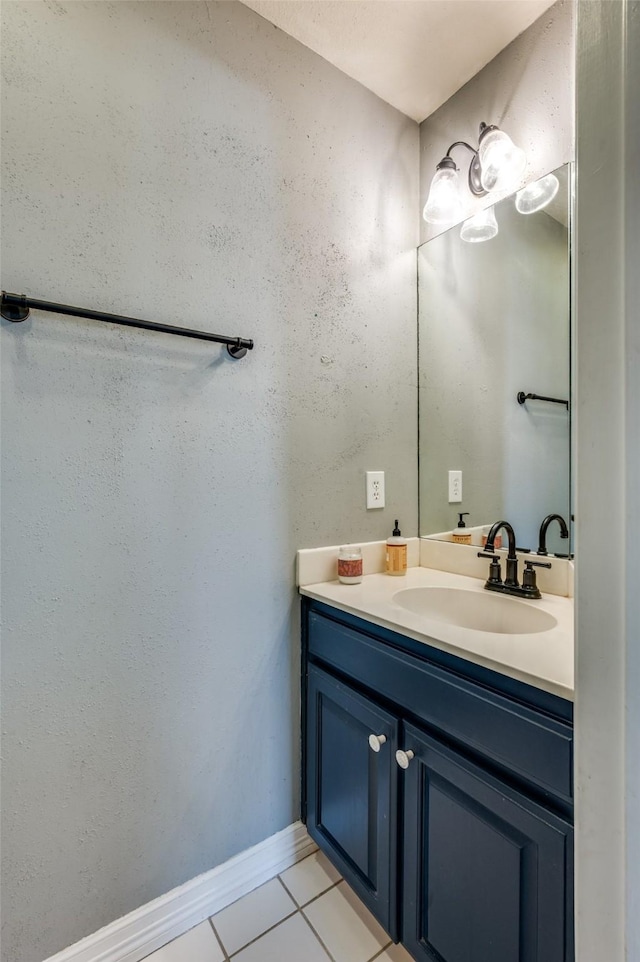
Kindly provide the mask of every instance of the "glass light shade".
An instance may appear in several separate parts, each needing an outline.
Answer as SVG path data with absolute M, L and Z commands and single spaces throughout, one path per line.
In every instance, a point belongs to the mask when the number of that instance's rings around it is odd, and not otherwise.
M 520 182 L 526 166 L 526 156 L 523 150 L 514 145 L 509 136 L 498 128 L 488 130 L 482 134 L 478 151 L 481 168 L 481 181 L 483 188 L 487 191 L 501 191 L 514 189 Z
M 461 229 L 460 236 L 462 240 L 471 243 L 477 243 L 489 240 L 497 235 L 498 231 L 498 226 L 493 206 L 481 211 L 464 222 Z
M 437 169 L 432 181 L 427 201 L 423 211 L 423 218 L 430 223 L 440 225 L 453 223 L 462 216 L 462 205 L 460 195 L 457 169 L 453 167 L 444 167 Z
M 557 194 L 559 187 L 559 182 L 557 177 L 553 174 L 548 174 L 517 192 L 515 204 L 517 210 L 523 214 L 530 214 L 540 210 L 549 204 Z

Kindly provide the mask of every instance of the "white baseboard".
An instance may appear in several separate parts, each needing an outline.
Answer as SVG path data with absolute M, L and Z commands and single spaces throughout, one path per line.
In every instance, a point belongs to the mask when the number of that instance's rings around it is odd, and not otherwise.
M 49 958 L 44 962 L 138 962 L 157 949 L 219 911 L 313 852 L 317 848 L 301 822 L 297 822 L 210 871 L 195 878 L 123 917 Z

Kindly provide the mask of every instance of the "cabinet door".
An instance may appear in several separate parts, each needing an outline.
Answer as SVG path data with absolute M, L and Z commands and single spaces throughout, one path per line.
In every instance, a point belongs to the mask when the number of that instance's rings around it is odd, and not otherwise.
M 432 962 L 569 962 L 573 957 L 572 906 L 572 829 L 570 825 L 419 730 L 406 725 L 404 749 L 415 753 L 405 772 L 403 942 L 416 959 Z
M 307 732 L 307 827 L 310 834 L 393 938 L 397 938 L 396 878 L 397 796 L 398 772 L 395 761 L 398 725 L 394 717 L 325 672 L 310 665 L 308 679 Z M 378 738 L 379 751 L 370 746 L 370 736 Z

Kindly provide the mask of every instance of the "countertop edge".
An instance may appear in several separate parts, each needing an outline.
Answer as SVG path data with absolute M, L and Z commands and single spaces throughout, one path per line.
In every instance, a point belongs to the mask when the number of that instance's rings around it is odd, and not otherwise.
M 327 589 L 335 588 L 339 583 L 334 581 L 301 587 L 298 589 L 300 594 L 371 623 L 434 648 L 511 678 L 569 701 L 574 702 L 574 689 L 552 678 L 533 674 L 514 665 L 502 662 L 476 651 L 472 651 L 399 623 L 378 613 L 373 613 L 360 606 L 337 600 L 328 593 Z

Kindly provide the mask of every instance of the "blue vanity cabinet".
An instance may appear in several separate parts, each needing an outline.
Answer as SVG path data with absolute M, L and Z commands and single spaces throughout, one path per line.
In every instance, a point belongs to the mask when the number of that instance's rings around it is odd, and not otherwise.
M 398 784 L 395 754 L 398 744 L 398 722 L 393 715 L 319 668 L 310 665 L 308 673 L 306 754 L 308 778 L 307 826 L 309 833 L 349 882 L 362 900 L 393 938 L 397 939 L 396 890 L 397 840 L 397 794 Z
M 319 602 L 303 598 L 303 818 L 311 835 L 395 941 L 401 941 L 417 962 L 573 962 L 573 864 L 572 703 Z
M 571 923 L 567 916 L 567 882 L 571 877 L 572 828 L 570 824 L 412 725 L 404 726 L 404 751 L 414 753 L 404 774 L 403 922 L 402 941 L 417 961 L 436 962 L 565 962 L 572 957 Z

